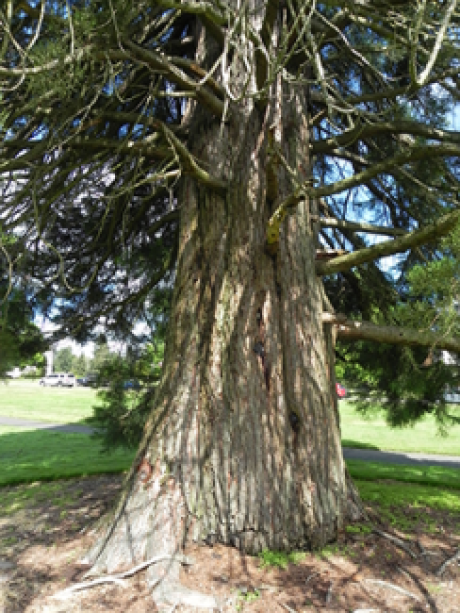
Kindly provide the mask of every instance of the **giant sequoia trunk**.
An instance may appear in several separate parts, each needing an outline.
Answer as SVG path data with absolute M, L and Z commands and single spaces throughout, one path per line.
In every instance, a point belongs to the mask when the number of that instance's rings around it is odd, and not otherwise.
M 280 198 L 293 189 L 289 173 L 277 166 L 270 140 L 279 143 L 287 163 L 308 173 L 308 132 L 304 123 L 305 101 L 297 90 L 284 97 L 271 118 L 249 104 L 224 125 L 213 123 L 196 111 L 191 126 L 190 147 L 194 155 L 216 175 L 228 179 L 229 189 L 225 196 L 198 186 L 189 176 L 183 180 L 179 257 L 170 331 L 165 358 L 163 378 L 137 460 L 109 532 L 100 540 L 88 558 L 100 569 L 111 571 L 121 566 L 133 565 L 157 554 L 173 554 L 190 541 L 220 542 L 254 554 L 265 548 L 284 550 L 319 547 L 332 540 L 343 527 L 347 503 L 346 477 L 341 449 L 330 346 L 321 318 L 323 308 L 321 282 L 315 274 L 315 238 L 310 221 L 311 204 L 304 202 L 284 225 L 276 255 L 266 252 L 266 224 L 272 211 L 274 186 Z M 158 565 L 150 570 L 152 580 L 168 570 L 169 583 L 177 578 L 177 569 L 170 563 L 159 574 Z M 271 133 L 266 124 L 276 121 Z

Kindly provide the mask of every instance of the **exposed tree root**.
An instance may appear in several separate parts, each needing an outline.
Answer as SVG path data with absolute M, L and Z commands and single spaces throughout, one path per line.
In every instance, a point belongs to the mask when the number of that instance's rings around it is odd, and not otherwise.
M 410 548 L 409 546 L 405 544 L 402 540 L 392 535 L 382 531 L 375 528 L 372 531 L 382 537 L 387 539 L 394 543 L 395 545 L 403 550 L 407 553 L 415 560 L 418 556 Z
M 120 586 L 124 587 L 123 579 L 130 577 L 153 564 L 166 560 L 176 560 L 182 564 L 187 565 L 191 565 L 193 564 L 192 560 L 183 555 L 180 554 L 174 557 L 167 555 L 157 556 L 132 568 L 127 571 L 113 575 L 104 576 L 90 581 L 76 584 L 59 592 L 53 596 L 53 598 L 62 599 L 68 598 L 72 593 L 94 587 L 106 583 L 115 583 Z
M 397 586 L 385 581 L 370 579 L 364 579 L 365 582 L 368 583 L 382 586 L 407 596 L 417 601 L 421 602 L 420 598 L 414 594 Z
M 457 560 L 459 560 L 460 562 L 460 548 L 454 555 L 446 560 L 440 567 L 437 571 L 436 574 L 437 576 L 441 576 L 447 567 L 448 566 Z

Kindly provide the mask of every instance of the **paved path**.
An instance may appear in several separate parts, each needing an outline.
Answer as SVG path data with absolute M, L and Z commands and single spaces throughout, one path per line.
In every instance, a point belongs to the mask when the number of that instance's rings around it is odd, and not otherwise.
M 0 425 L 16 427 L 26 427 L 30 429 L 44 429 L 68 433 L 78 433 L 91 434 L 94 429 L 90 427 L 76 424 L 62 424 L 47 422 L 40 422 L 15 418 L 11 417 L 0 416 Z
M 419 466 L 439 466 L 460 469 L 460 456 L 454 456 L 436 455 L 408 452 L 386 451 L 363 449 L 343 448 L 343 454 L 345 459 L 349 459 L 364 460 L 370 462 L 378 462 L 390 464 L 395 464 Z
M 362 449 L 344 448 L 343 451 L 345 459 L 353 459 L 374 462 L 378 462 L 390 464 L 396 464 L 420 466 L 440 466 L 460 469 L 460 456 L 445 456 L 415 453 L 410 452 L 397 452 Z M 0 425 L 19 427 L 26 427 L 36 429 L 44 429 L 68 433 L 80 433 L 89 434 L 93 432 L 93 428 L 76 424 L 62 424 L 39 422 L 9 417 L 0 416 Z

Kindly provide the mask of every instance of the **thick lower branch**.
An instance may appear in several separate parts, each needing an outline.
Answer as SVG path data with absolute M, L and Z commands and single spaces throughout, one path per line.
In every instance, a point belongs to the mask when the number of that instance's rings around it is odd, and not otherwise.
M 399 238 L 374 245 L 337 258 L 332 261 L 321 263 L 317 263 L 316 270 L 318 275 L 327 275 L 349 270 L 354 267 L 384 257 L 405 251 L 432 241 L 449 233 L 460 220 L 460 208 L 442 217 L 437 221 L 420 230 L 417 230 Z
M 324 323 L 335 324 L 338 326 L 338 338 L 342 340 L 366 340 L 384 343 L 411 346 L 420 346 L 435 347 L 460 354 L 460 339 L 451 337 L 447 338 L 434 332 L 423 330 L 416 330 L 394 326 L 380 326 L 364 321 L 356 321 L 347 319 L 346 315 L 323 312 L 322 319 Z

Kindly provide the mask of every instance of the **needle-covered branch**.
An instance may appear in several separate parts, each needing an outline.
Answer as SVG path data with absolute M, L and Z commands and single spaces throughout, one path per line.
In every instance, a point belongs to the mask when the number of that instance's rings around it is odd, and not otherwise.
M 333 324 L 337 326 L 337 337 L 341 340 L 347 340 L 351 341 L 364 340 L 398 345 L 434 347 L 459 354 L 460 354 L 460 338 L 442 336 L 438 333 L 428 330 L 417 330 L 396 326 L 384 326 L 378 325 L 365 321 L 356 321 L 348 319 L 345 315 L 324 312 L 322 316 L 323 323 L 328 324 Z
M 448 234 L 456 225 L 460 219 L 460 209 L 457 209 L 422 229 L 414 231 L 402 237 L 380 243 L 367 248 L 361 249 L 350 254 L 338 257 L 328 262 L 318 262 L 316 267 L 317 275 L 329 275 L 348 270 L 352 268 L 377 259 L 398 253 L 401 253 L 419 246 L 423 245 Z

